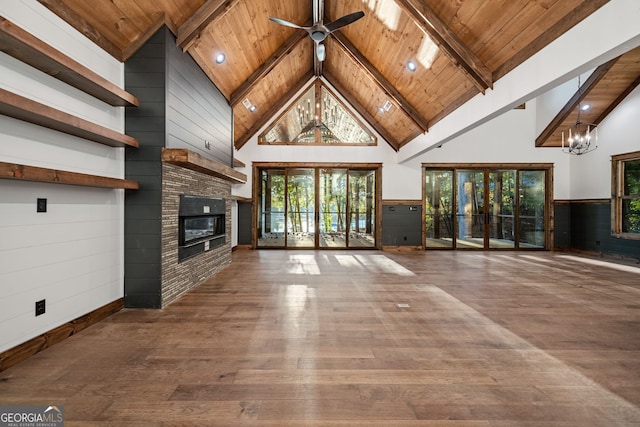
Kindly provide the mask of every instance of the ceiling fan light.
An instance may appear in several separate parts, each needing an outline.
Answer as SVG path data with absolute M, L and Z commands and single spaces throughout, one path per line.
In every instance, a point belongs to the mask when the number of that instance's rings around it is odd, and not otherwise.
M 324 44 L 318 43 L 317 46 L 317 57 L 320 62 L 324 61 L 326 53 Z

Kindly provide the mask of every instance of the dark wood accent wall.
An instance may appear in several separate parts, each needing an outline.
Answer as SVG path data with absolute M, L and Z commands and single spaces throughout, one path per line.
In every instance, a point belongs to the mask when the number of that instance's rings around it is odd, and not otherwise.
M 165 33 L 167 64 L 167 135 L 166 148 L 185 148 L 230 167 L 233 167 L 233 148 L 229 143 L 232 139 L 232 111 L 222 93 L 214 86 L 206 75 L 190 56 L 184 53 L 176 44 L 175 38 L 165 26 L 161 31 Z
M 559 249 L 567 249 L 586 252 L 599 253 L 605 255 L 640 259 L 640 240 L 623 239 L 612 236 L 611 231 L 611 200 L 603 200 L 573 201 L 555 201 L 555 247 Z
M 125 63 L 125 89 L 137 97 L 140 105 L 137 109 L 127 109 L 125 115 L 125 133 L 137 138 L 140 145 L 137 150 L 125 148 L 125 178 L 138 180 L 140 186 L 139 191 L 126 195 L 125 204 L 125 307 L 159 308 L 161 304 L 161 231 L 162 173 L 161 152 L 165 145 L 166 123 L 165 100 L 166 80 L 166 38 L 163 31 L 159 31 Z
M 192 282 L 184 283 L 170 279 L 171 284 L 165 284 L 168 238 L 174 238 L 176 251 L 178 238 L 177 211 L 175 215 L 175 234 L 165 226 L 174 220 L 166 213 L 167 197 L 162 192 L 171 186 L 167 183 L 180 183 L 180 191 L 185 194 L 228 198 L 230 194 L 230 183 L 180 167 L 164 164 L 162 154 L 164 148 L 186 148 L 197 151 L 196 155 L 230 170 L 232 165 L 231 109 L 218 91 L 198 68 L 192 58 L 176 47 L 175 38 L 166 27 L 162 28 L 125 62 L 125 88 L 139 99 L 139 109 L 126 111 L 126 133 L 137 138 L 141 146 L 135 151 L 126 148 L 125 176 L 129 179 L 137 179 L 141 189 L 125 199 L 125 307 L 159 308 L 169 303 L 186 289 L 195 286 Z M 202 271 L 186 275 L 183 268 L 179 274 L 199 280 L 216 268 L 209 265 Z M 231 252 L 230 245 L 225 245 L 225 251 Z M 209 142 L 210 150 L 205 147 L 205 141 Z M 223 264 L 230 260 L 223 256 Z M 221 191 L 212 193 L 214 187 Z M 182 182 L 183 177 L 190 185 Z M 202 187 L 210 188 L 204 192 Z

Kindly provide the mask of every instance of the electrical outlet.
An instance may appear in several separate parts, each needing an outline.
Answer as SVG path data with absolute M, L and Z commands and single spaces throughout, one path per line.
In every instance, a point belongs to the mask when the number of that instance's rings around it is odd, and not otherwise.
M 35 303 L 35 316 L 38 316 L 44 314 L 46 310 L 46 301 L 44 298 L 43 300 L 37 301 Z
M 37 212 L 40 213 L 45 213 L 47 210 L 47 199 L 45 198 L 38 198 L 37 201 Z

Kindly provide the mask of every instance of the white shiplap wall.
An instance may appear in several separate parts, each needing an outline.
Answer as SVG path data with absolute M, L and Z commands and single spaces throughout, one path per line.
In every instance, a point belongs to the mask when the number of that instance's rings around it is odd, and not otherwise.
M 124 191 L 43 183 L 0 180 L 0 352 L 6 350 L 122 297 L 124 293 L 123 241 L 124 217 Z M 109 147 L 0 115 L 0 161 L 120 178 L 124 178 L 124 149 Z M 31 99 L 120 132 L 124 131 L 124 111 L 122 107 L 112 107 L 5 54 L 0 52 L 0 87 Z M 58 18 L 35 0 L 0 1 L 0 15 L 118 85 L 123 86 L 123 65 Z M 36 213 L 36 198 L 47 198 L 48 213 Z M 46 298 L 46 314 L 35 317 L 35 302 Z

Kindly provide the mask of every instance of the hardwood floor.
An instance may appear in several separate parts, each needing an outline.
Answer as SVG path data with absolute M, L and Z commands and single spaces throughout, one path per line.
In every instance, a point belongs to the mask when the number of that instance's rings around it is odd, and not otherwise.
M 461 252 L 289 251 L 235 251 L 232 265 L 164 310 L 130 310 L 126 309 L 0 374 L 0 405 L 64 405 L 66 426 L 541 426 L 640 426 L 640 268 L 558 253 L 542 252 Z

